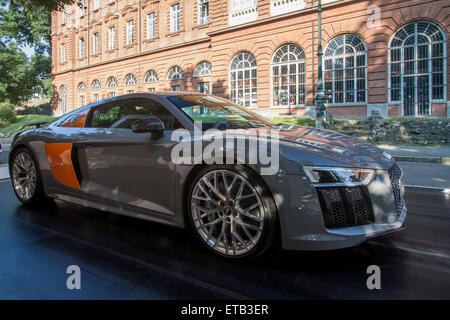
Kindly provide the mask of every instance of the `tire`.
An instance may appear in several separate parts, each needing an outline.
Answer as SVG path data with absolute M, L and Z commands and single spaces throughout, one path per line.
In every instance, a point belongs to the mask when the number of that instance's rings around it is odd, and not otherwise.
M 188 219 L 192 229 L 204 246 L 217 255 L 228 259 L 239 260 L 249 260 L 258 257 L 271 247 L 276 237 L 278 230 L 278 217 L 275 203 L 268 189 L 261 178 L 247 167 L 240 165 L 212 165 L 204 168 L 199 171 L 189 189 L 187 199 Z
M 49 198 L 45 196 L 41 174 L 38 164 L 32 152 L 27 147 L 22 147 L 14 151 L 12 158 L 12 161 L 9 168 L 13 189 L 19 201 L 25 204 L 40 204 L 48 202 Z M 27 181 L 21 183 L 19 182 L 24 179 Z M 28 195 L 26 191 L 28 184 Z M 26 177 L 22 176 L 26 173 Z M 26 165 L 27 162 L 30 165 Z

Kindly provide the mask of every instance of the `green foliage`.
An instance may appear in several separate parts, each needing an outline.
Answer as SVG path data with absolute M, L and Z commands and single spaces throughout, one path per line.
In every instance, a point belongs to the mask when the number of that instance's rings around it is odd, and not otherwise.
M 5 127 L 13 123 L 17 120 L 17 115 L 12 104 L 7 102 L 5 102 L 0 104 L 0 127 Z
M 45 103 L 35 106 L 27 106 L 22 109 L 17 111 L 17 114 L 22 115 L 29 115 L 33 114 L 40 115 L 48 115 L 48 116 L 52 115 L 53 109 L 51 104 L 49 103 Z
M 33 93 L 39 93 L 48 97 L 51 93 L 51 47 L 50 43 L 51 23 L 51 11 L 60 9 L 66 4 L 78 2 L 74 0 L 18 0 L 10 1 L 0 0 L 0 101 L 10 100 L 13 104 L 23 101 Z M 28 59 L 21 49 L 25 46 L 34 47 L 34 55 Z
M 18 115 L 17 118 L 16 122 L 13 123 L 8 126 L 4 127 L 0 126 L 0 136 L 3 135 L 7 137 L 12 137 L 16 132 L 20 131 L 25 128 L 26 128 L 27 124 L 31 122 L 44 121 L 51 121 L 55 119 L 56 118 L 51 116 L 37 115 L 26 115 L 22 116 Z
M 16 45 L 12 44 L 5 45 L 0 43 L 0 101 L 4 101 L 8 100 L 13 103 L 17 103 L 30 94 L 32 90 L 33 83 L 31 67 L 25 55 Z
M 275 117 L 273 118 L 268 118 L 268 119 L 277 124 L 297 125 L 315 127 L 315 118 L 305 117 L 291 117 L 287 118 L 283 117 Z

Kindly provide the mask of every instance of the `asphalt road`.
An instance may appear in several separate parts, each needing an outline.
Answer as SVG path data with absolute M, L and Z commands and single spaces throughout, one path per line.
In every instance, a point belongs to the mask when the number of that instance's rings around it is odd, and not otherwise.
M 220 299 L 243 299 L 247 298 L 282 299 L 450 299 L 450 195 L 438 190 L 407 188 L 406 199 L 409 211 L 405 230 L 373 239 L 356 248 L 325 252 L 300 252 L 273 250 L 262 259 L 248 263 L 227 262 L 208 253 L 188 231 L 81 207 L 57 201 L 54 205 L 34 209 L 18 204 L 9 181 L 0 183 L 0 299 Z M 366 286 L 367 275 L 366 270 L 369 265 L 378 265 L 381 269 L 381 290 L 368 290 Z M 78 265 L 81 269 L 81 290 L 68 290 L 66 268 L 70 265 Z

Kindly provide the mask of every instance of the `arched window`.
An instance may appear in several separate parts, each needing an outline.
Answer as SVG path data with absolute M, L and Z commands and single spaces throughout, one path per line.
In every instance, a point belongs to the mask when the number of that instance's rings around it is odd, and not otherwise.
M 403 116 L 416 116 L 431 115 L 431 101 L 444 102 L 446 98 L 445 80 L 446 78 L 446 52 L 445 35 L 437 26 L 429 22 L 415 22 L 406 25 L 398 30 L 394 35 L 390 42 L 389 49 L 389 76 L 390 80 L 389 93 L 390 102 L 402 104 Z
M 272 72 L 273 102 L 273 106 L 305 106 L 306 102 L 306 61 L 304 52 L 300 47 L 294 44 L 286 44 L 279 48 L 275 53 L 272 62 Z
M 250 52 L 239 52 L 232 60 L 230 68 L 230 92 L 231 94 L 230 99 L 237 104 L 247 107 L 257 107 L 257 63 L 255 58 Z
M 94 80 L 92 83 L 92 90 L 99 90 L 101 89 L 101 85 L 99 81 L 100 80 Z
M 107 88 L 116 88 L 118 85 L 117 79 L 114 77 L 109 77 L 107 81 Z
M 206 61 L 199 63 L 194 72 L 194 77 L 210 76 L 212 74 L 211 70 L 212 66 L 210 62 L 209 62 Z
M 168 80 L 177 80 L 184 79 L 184 73 L 182 69 L 178 66 L 175 66 L 169 70 L 168 75 Z
M 131 85 L 135 85 L 137 84 L 137 80 L 136 77 L 132 74 L 128 74 L 125 79 L 125 85 L 129 86 Z
M 67 111 L 67 93 L 66 88 L 65 86 L 61 86 L 60 91 L 60 98 L 61 114 L 65 114 Z
M 149 83 L 158 82 L 158 75 L 155 70 L 151 70 L 146 73 L 144 80 L 145 83 Z
M 329 104 L 365 104 L 367 97 L 367 68 L 366 57 L 367 53 L 366 46 L 362 39 L 358 36 L 353 34 L 345 34 L 337 37 L 330 41 L 325 48 L 324 62 L 324 73 L 325 91 L 330 93 Z
M 81 92 L 85 92 L 86 90 L 86 86 L 84 82 L 80 82 L 78 86 L 78 91 Z

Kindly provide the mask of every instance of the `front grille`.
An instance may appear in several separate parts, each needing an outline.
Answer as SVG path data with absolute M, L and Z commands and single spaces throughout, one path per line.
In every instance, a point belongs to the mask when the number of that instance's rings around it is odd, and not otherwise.
M 394 198 L 396 211 L 397 215 L 400 215 L 404 206 L 403 200 L 401 194 L 401 190 L 400 188 L 402 172 L 400 168 L 397 164 L 394 164 L 388 171 L 388 172 L 391 182 Z
M 343 228 L 363 225 L 374 222 L 374 216 L 371 202 L 366 187 L 336 187 L 334 188 L 317 188 L 319 199 L 326 228 Z

